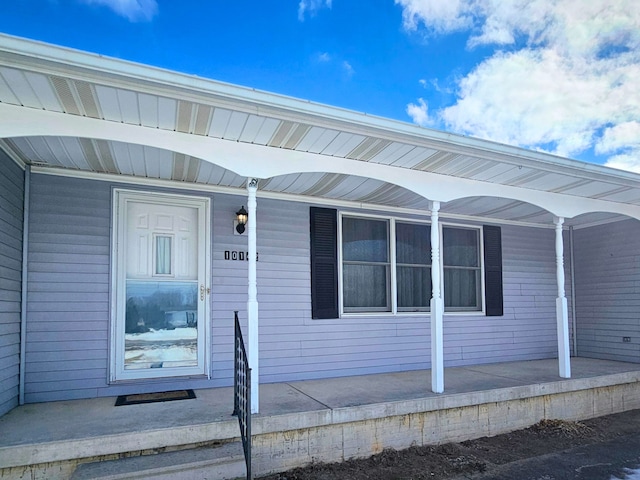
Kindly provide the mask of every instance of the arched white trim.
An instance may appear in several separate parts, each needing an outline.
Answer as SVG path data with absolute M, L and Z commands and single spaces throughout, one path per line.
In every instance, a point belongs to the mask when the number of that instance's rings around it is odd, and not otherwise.
M 547 192 L 491 183 L 373 163 L 292 150 L 281 149 L 208 137 L 84 117 L 5 104 L 0 104 L 0 138 L 31 136 L 61 136 L 91 138 L 144 145 L 183 153 L 218 165 L 242 176 L 264 178 L 294 173 L 326 172 L 362 176 L 398 185 L 414 192 L 430 200 L 444 202 L 474 196 L 490 196 L 523 201 L 537 206 L 559 217 L 571 218 L 577 215 L 598 211 L 621 214 L 640 219 L 640 206 Z

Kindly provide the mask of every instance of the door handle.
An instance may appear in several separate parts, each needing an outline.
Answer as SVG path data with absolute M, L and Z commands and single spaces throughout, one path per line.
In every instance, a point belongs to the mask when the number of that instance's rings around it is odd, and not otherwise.
M 205 297 L 205 293 L 206 295 L 210 294 L 210 288 L 205 288 L 205 287 L 202 283 L 200 286 L 200 300 L 203 301 L 204 301 Z

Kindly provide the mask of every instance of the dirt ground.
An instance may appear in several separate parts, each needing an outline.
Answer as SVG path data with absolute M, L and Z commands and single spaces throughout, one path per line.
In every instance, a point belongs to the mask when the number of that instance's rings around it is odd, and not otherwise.
M 587 445 L 619 439 L 636 434 L 640 431 L 640 409 L 578 422 L 569 422 L 557 420 L 544 420 L 529 428 L 493 437 L 485 437 L 460 443 L 452 443 L 435 446 L 415 447 L 400 451 L 390 449 L 366 459 L 353 460 L 332 464 L 314 464 L 307 467 L 265 477 L 260 480 L 438 480 L 459 477 L 471 477 L 509 463 Z

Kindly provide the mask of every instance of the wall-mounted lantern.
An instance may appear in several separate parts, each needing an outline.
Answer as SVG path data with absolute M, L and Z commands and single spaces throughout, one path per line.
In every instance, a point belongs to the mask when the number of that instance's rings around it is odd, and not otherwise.
M 243 205 L 240 210 L 236 212 L 236 224 L 235 229 L 237 233 L 241 235 L 245 232 L 245 227 L 248 220 L 248 214 Z

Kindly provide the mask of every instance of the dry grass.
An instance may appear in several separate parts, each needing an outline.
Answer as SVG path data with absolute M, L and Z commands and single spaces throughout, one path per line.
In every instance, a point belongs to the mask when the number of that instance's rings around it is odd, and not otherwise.
M 580 422 L 555 419 L 544 419 L 531 427 L 532 430 L 542 433 L 559 436 L 572 437 L 585 437 L 590 435 L 594 432 L 592 428 Z

